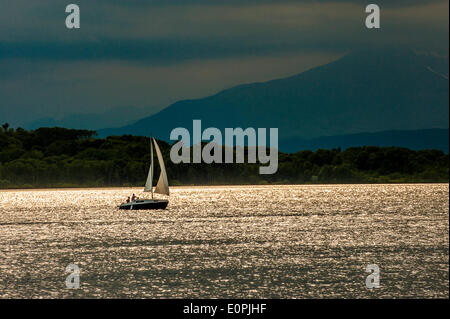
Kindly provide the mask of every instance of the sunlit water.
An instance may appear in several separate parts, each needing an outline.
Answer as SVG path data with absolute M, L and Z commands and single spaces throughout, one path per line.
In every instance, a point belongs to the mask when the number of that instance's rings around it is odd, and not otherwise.
M 103 298 L 296 298 L 449 297 L 449 184 L 428 185 L 359 185 L 303 186 L 172 187 L 168 209 L 164 211 L 119 211 L 116 206 L 134 192 L 140 195 L 141 188 L 0 191 L 0 298 L 51 298 L 56 297 Z M 81 268 L 80 289 L 67 289 L 65 268 L 71 262 Z M 370 264 L 378 264 L 380 271 L 380 288 L 367 289 L 365 267 Z

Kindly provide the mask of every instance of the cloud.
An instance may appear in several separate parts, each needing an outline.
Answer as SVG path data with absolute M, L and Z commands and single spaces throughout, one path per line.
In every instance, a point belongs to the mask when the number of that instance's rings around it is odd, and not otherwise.
M 76 0 L 81 9 L 81 30 L 67 30 L 64 26 L 66 1 L 54 0 L 31 1 L 27 0 L 2 0 L 4 4 L 0 13 L 0 117 L 19 124 L 25 116 L 30 120 L 37 117 L 52 116 L 60 117 L 69 114 L 84 112 L 103 111 L 109 107 L 128 105 L 145 106 L 155 111 L 179 99 L 200 97 L 243 82 L 260 81 L 294 74 L 316 65 L 328 62 L 349 51 L 370 47 L 408 46 L 423 51 L 435 51 L 448 56 L 448 1 L 377 1 L 382 9 L 381 30 L 367 30 L 364 26 L 366 0 L 328 1 L 307 0 L 303 1 L 236 0 L 162 0 L 106 1 Z
M 201 1 L 188 2 L 198 5 L 181 5 L 177 2 L 169 1 L 174 6 L 163 5 L 159 1 L 147 3 L 132 0 L 129 5 L 119 1 L 104 2 L 82 9 L 82 28 L 78 30 L 66 30 L 63 24 L 65 14 L 54 14 L 56 6 L 47 1 L 45 7 L 53 16 L 35 25 L 37 18 L 25 19 L 31 25 L 22 29 L 13 26 L 5 30 L 4 21 L 0 26 L 0 59 L 19 58 L 41 60 L 96 60 L 113 59 L 134 60 L 154 64 L 178 63 L 184 60 L 264 55 L 282 52 L 290 53 L 300 50 L 314 50 L 339 51 L 356 49 L 369 45 L 388 45 L 399 40 L 412 47 L 440 49 L 445 50 L 448 46 L 448 2 L 432 2 L 425 4 L 417 0 L 415 5 L 388 8 L 382 11 L 382 30 L 368 31 L 364 26 L 365 13 L 359 1 L 343 2 L 336 1 L 324 4 L 316 1 L 304 1 L 300 2 L 284 1 L 277 3 L 266 1 L 257 5 L 252 1 L 245 1 L 235 6 L 218 1 L 208 5 Z M 41 12 L 37 6 L 31 12 Z M 59 16 L 58 23 L 54 17 Z

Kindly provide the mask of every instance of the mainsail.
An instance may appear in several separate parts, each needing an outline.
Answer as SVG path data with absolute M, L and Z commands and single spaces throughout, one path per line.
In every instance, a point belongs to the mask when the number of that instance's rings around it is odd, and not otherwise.
M 154 143 L 157 156 L 161 171 L 157 184 L 155 188 L 154 192 L 166 195 L 169 195 L 169 189 L 168 180 L 163 159 L 162 154 L 156 141 L 153 137 L 151 140 L 151 162 L 149 172 L 145 186 L 144 192 L 152 191 L 152 183 L 154 167 L 153 160 L 153 143 Z
M 151 162 L 147 179 L 144 190 L 144 192 L 148 192 L 152 191 L 153 169 L 154 165 L 153 164 L 153 147 L 152 140 L 150 140 L 151 154 Z
M 159 194 L 169 195 L 169 189 L 168 180 L 164 163 L 162 155 L 158 145 L 153 137 L 153 143 L 154 141 L 157 156 L 161 171 L 157 184 L 155 188 L 155 193 L 161 193 Z

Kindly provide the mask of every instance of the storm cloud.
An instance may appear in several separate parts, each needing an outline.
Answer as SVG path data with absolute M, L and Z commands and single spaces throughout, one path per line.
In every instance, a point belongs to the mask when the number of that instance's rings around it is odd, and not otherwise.
M 172 0 L 158 1 L 75 1 L 81 8 L 81 29 L 68 31 L 64 26 L 66 1 L 53 0 L 33 1 L 19 0 L 9 1 L 1 0 L 4 5 L 0 14 L 0 118 L 14 125 L 22 125 L 28 121 L 42 117 L 61 117 L 71 114 L 91 112 L 106 112 L 109 108 L 130 105 L 146 108 L 150 114 L 179 99 L 200 97 L 240 83 L 266 80 L 296 74 L 314 66 L 329 62 L 351 51 L 363 48 L 402 46 L 448 56 L 448 1 L 378 1 L 382 11 L 380 30 L 369 30 L 364 27 L 366 1 L 208 1 L 204 0 L 190 1 Z

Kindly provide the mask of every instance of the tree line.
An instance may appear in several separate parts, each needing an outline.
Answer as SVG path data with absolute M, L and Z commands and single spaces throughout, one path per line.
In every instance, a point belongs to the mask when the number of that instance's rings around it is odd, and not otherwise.
M 148 137 L 126 135 L 120 136 L 111 136 L 103 139 L 95 138 L 96 131 L 59 128 L 41 128 L 34 130 L 14 129 L 5 124 L 0 129 L 0 188 L 66 187 L 121 186 L 143 186 L 148 172 L 150 157 L 150 141 Z M 449 156 L 440 150 L 422 150 L 416 151 L 398 147 L 380 147 L 370 146 L 354 147 L 343 150 L 339 148 L 328 150 L 322 149 L 315 151 L 304 150 L 294 153 L 279 153 L 278 171 L 272 175 L 259 175 L 260 163 L 226 164 L 204 164 L 174 164 L 169 157 L 171 145 L 163 141 L 158 141 L 165 162 L 170 185 L 268 184 L 329 183 L 398 183 L 421 182 L 449 182 Z M 159 167 L 155 164 L 155 181 L 159 174 Z

